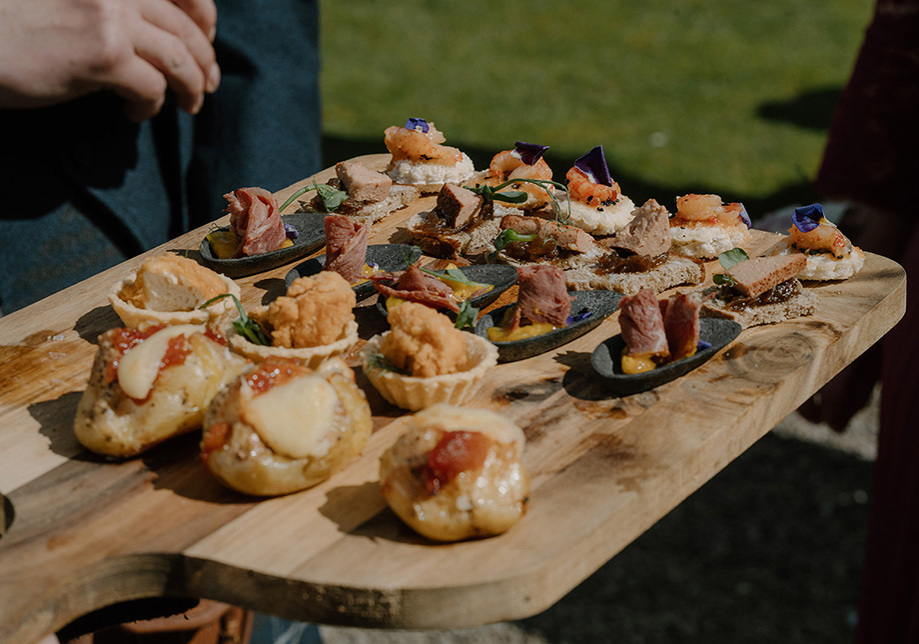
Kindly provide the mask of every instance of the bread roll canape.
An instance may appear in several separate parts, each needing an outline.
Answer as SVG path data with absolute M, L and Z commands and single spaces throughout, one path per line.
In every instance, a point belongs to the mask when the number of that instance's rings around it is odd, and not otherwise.
M 234 309 L 230 298 L 215 302 L 203 309 L 199 308 L 214 297 L 226 293 L 239 297 L 241 288 L 232 280 L 180 255 L 170 254 L 147 259 L 138 270 L 114 286 L 109 295 L 109 302 L 127 327 L 140 327 L 144 325 L 205 324 L 220 327 L 231 317 Z
M 75 435 L 82 445 L 96 453 L 118 457 L 134 456 L 169 438 L 200 426 L 207 408 L 219 389 L 241 372 L 246 363 L 245 359 L 229 351 L 223 338 L 200 325 L 176 325 L 164 327 L 148 327 L 143 331 L 132 328 L 116 328 L 102 334 L 88 385 L 79 402 L 74 423 Z
M 316 368 L 324 360 L 347 353 L 358 340 L 358 329 L 352 310 L 356 303 L 355 293 L 345 279 L 335 272 L 322 271 L 316 275 L 298 278 L 288 288 L 287 293 L 266 306 L 257 307 L 247 314 L 257 325 L 256 334 L 234 332 L 229 340 L 233 350 L 256 362 L 275 357 L 294 358 L 311 368 Z
M 488 410 L 438 404 L 395 422 L 406 425 L 404 433 L 380 458 L 381 491 L 392 510 L 411 528 L 427 538 L 439 541 L 450 541 L 496 535 L 508 530 L 525 514 L 529 493 L 529 479 L 521 461 L 526 437 L 519 427 L 499 414 Z
M 247 494 L 261 496 L 281 495 L 305 489 L 322 482 L 357 456 L 366 444 L 372 429 L 371 413 L 363 393 L 354 383 L 354 373 L 340 358 L 325 361 L 316 372 L 291 359 L 269 358 L 242 375 L 218 394 L 208 409 L 203 428 L 202 458 L 209 470 L 228 487 Z
M 419 410 L 439 402 L 460 404 L 470 399 L 478 388 L 488 369 L 497 364 L 497 348 L 482 337 L 459 331 L 448 317 L 423 304 L 406 301 L 388 313 L 391 330 L 371 338 L 361 352 L 365 374 L 373 385 L 387 401 L 403 409 Z

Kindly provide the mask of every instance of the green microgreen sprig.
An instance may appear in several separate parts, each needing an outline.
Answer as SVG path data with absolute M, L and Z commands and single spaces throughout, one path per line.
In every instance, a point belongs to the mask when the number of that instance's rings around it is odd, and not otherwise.
M 302 187 L 290 196 L 279 209 L 279 212 L 283 212 L 296 198 L 314 189 L 322 200 L 326 211 L 333 212 L 348 198 L 348 193 L 327 184 L 320 184 L 314 180 L 312 184 Z
M 480 185 L 465 187 L 483 198 L 486 202 L 495 201 L 502 201 L 510 203 L 522 203 L 526 201 L 527 193 L 520 191 L 511 191 L 501 192 L 506 188 L 521 183 L 530 183 L 542 187 L 553 202 L 558 223 L 567 224 L 571 217 L 571 204 L 567 185 L 549 180 L 522 178 L 508 180 L 496 186 Z M 565 192 L 568 206 L 568 212 L 565 218 L 561 219 L 562 207 L 555 195 L 548 187 L 553 186 Z
M 390 359 L 381 353 L 371 353 L 367 355 L 367 363 L 369 367 L 382 370 L 390 371 L 407 376 L 411 376 L 411 373 L 394 365 Z
M 497 236 L 493 242 L 496 251 L 502 250 L 508 247 L 511 243 L 520 242 L 530 242 L 535 240 L 539 236 L 536 234 L 522 234 L 512 229 L 509 228 L 504 230 Z
M 468 327 L 474 327 L 476 321 L 479 313 L 480 309 L 472 305 L 468 300 L 464 300 L 461 304 L 454 327 L 458 329 L 462 329 Z
M 480 283 L 472 281 L 458 268 L 447 268 L 443 273 L 427 269 L 421 268 L 420 270 L 425 273 L 442 280 L 448 280 L 471 287 L 486 288 L 492 287 L 493 285 L 484 283 Z
M 228 297 L 232 298 L 236 306 L 239 316 L 232 323 L 234 328 L 238 334 L 244 337 L 250 342 L 257 345 L 266 346 L 270 346 L 271 342 L 258 323 L 247 316 L 238 298 L 234 295 L 230 293 L 225 293 L 214 297 L 202 304 L 199 308 L 204 309 L 213 303 Z

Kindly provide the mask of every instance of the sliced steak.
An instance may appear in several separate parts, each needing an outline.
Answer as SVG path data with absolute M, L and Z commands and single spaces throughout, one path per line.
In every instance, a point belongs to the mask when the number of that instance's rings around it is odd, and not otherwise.
M 359 282 L 363 277 L 363 266 L 365 262 L 369 227 L 348 217 L 340 215 L 326 215 L 325 220 L 326 252 L 324 270 L 337 272 L 351 284 Z
M 565 273 L 560 269 L 547 265 L 532 265 L 518 268 L 518 305 L 523 316 L 534 323 L 546 322 L 558 326 L 564 326 L 570 314 L 572 297 L 568 296 Z
M 694 354 L 698 346 L 700 335 L 700 328 L 699 315 L 702 304 L 701 297 L 696 293 L 679 293 L 668 298 L 660 301 L 660 306 L 665 334 L 667 339 L 671 360 L 675 361 Z
M 655 293 L 652 289 L 644 288 L 634 295 L 623 297 L 619 303 L 620 314 L 619 322 L 623 338 L 628 348 L 628 356 L 666 356 L 669 352 L 669 347 L 660 306 Z
M 447 182 L 438 194 L 435 212 L 444 219 L 445 223 L 455 229 L 463 229 L 473 222 L 482 205 L 482 198 L 465 188 Z
M 286 232 L 273 194 L 261 188 L 252 187 L 238 189 L 223 196 L 229 203 L 224 211 L 230 213 L 230 229 L 242 240 L 235 254 L 235 257 L 250 256 L 277 250 L 286 238 Z

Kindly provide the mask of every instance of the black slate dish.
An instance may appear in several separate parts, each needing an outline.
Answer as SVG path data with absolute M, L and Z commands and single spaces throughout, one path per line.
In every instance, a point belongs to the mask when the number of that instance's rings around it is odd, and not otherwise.
M 463 274 L 471 281 L 486 284 L 490 284 L 494 287 L 488 292 L 473 297 L 468 300 L 471 305 L 480 309 L 486 307 L 492 303 L 516 282 L 517 270 L 513 266 L 501 264 L 488 264 L 459 267 Z M 376 307 L 384 317 L 388 314 L 385 303 L 385 297 L 381 294 L 378 299 Z M 456 314 L 445 308 L 442 312 L 455 319 Z
M 494 342 L 499 352 L 499 362 L 512 362 L 532 357 L 559 347 L 577 338 L 595 328 L 607 317 L 618 310 L 618 303 L 623 295 L 612 291 L 602 290 L 598 291 L 578 291 L 568 293 L 574 297 L 571 307 L 571 316 L 576 318 L 587 310 L 591 313 L 588 317 L 557 330 L 530 338 L 506 342 Z M 475 327 L 476 334 L 488 339 L 487 329 L 500 324 L 505 312 L 516 304 L 511 304 L 482 315 Z
M 737 337 L 741 330 L 741 324 L 728 320 L 703 317 L 700 321 L 700 340 L 712 345 L 699 351 L 694 355 L 670 364 L 664 365 L 647 372 L 636 374 L 623 374 L 621 366 L 621 355 L 626 345 L 620 333 L 602 343 L 592 352 L 591 363 L 594 370 L 606 379 L 609 388 L 614 394 L 627 395 L 638 393 L 652 389 L 684 375 L 705 362 Z
M 376 265 L 380 271 L 391 272 L 404 270 L 413 263 L 419 259 L 422 253 L 421 249 L 416 246 L 405 244 L 368 245 L 365 262 Z M 292 269 L 285 275 L 285 282 L 288 289 L 293 281 L 301 277 L 315 275 L 323 270 L 325 263 L 325 254 L 307 260 Z M 372 282 L 366 281 L 353 286 L 358 300 L 365 298 L 376 292 Z
M 295 213 L 281 216 L 284 223 L 293 226 L 300 235 L 294 240 L 292 246 L 258 255 L 227 259 L 220 259 L 215 256 L 207 239 L 202 240 L 199 249 L 202 264 L 231 278 L 247 276 L 272 269 L 295 260 L 320 248 L 325 242 L 324 223 L 325 215 L 318 213 Z

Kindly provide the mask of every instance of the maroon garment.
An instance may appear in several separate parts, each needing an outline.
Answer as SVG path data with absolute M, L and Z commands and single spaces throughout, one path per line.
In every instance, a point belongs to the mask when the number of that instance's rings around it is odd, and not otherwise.
M 815 187 L 822 193 L 830 197 L 847 199 L 915 217 L 917 192 L 915 186 L 919 178 L 919 67 L 919 0 L 878 0 L 873 21 L 868 30 L 850 79 L 837 106 Z
M 906 315 L 883 339 L 883 355 L 880 430 L 871 496 L 868 537 L 859 608 L 859 620 L 855 640 L 858 644 L 919 643 L 919 422 L 916 403 L 919 392 L 919 301 L 908 295 Z M 908 293 L 915 292 L 919 279 L 919 228 L 914 233 L 903 262 L 907 275 Z

